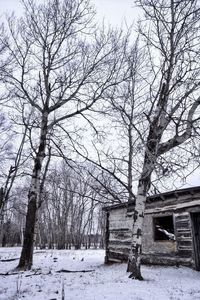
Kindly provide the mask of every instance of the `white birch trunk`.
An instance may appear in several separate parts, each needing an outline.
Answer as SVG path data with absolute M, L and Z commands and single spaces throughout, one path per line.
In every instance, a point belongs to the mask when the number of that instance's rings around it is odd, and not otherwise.
M 142 243 L 142 230 L 144 215 L 145 205 L 146 201 L 146 197 L 144 194 L 144 184 L 143 184 L 138 187 L 138 193 L 136 199 L 136 203 L 135 210 L 133 218 L 133 226 L 132 230 L 131 247 L 128 260 L 128 266 L 127 271 L 131 273 L 130 277 L 136 279 L 142 280 L 141 272 L 140 267 L 141 263 Z
M 142 243 L 142 233 L 144 217 L 146 201 L 148 191 L 150 187 L 152 170 L 153 170 L 153 162 L 149 160 L 147 153 L 145 157 L 143 169 L 138 185 L 138 190 L 135 203 L 135 207 L 133 215 L 133 224 L 131 242 L 131 247 L 129 255 L 128 260 L 127 272 L 131 272 L 129 277 L 134 279 L 143 280 L 141 273 L 141 265 Z

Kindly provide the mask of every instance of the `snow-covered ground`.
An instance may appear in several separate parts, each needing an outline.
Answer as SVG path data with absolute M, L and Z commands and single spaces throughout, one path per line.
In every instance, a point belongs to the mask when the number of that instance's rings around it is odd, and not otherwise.
M 101 250 L 36 250 L 34 256 L 33 270 L 0 277 L 0 300 L 20 299 L 35 300 L 71 300 L 75 299 L 80 300 L 100 300 L 104 299 L 109 300 L 170 300 L 174 299 L 187 300 L 200 300 L 200 273 L 190 269 L 182 267 L 178 268 L 172 267 L 167 267 L 143 266 L 142 271 L 145 280 L 141 282 L 129 279 L 126 270 L 126 264 L 103 265 L 105 251 Z M 2 260 L 20 257 L 19 256 L 21 248 L 0 248 L 0 273 L 17 273 L 14 269 L 18 261 L 2 262 Z M 71 273 L 57 272 L 64 269 L 71 271 L 80 271 L 87 270 L 92 272 L 79 272 Z M 61 297 L 64 293 L 64 298 Z

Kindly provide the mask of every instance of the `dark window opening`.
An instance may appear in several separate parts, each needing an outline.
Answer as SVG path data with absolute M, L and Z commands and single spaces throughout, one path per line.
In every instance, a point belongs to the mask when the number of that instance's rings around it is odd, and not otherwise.
M 170 216 L 160 217 L 154 218 L 154 237 L 155 241 L 162 240 L 175 240 L 174 229 L 173 221 L 173 217 L 172 215 Z

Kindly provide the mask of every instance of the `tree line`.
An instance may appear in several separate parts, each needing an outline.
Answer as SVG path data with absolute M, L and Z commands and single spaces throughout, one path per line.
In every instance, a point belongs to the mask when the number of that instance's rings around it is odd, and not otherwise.
M 44 189 L 38 214 L 37 225 L 35 231 L 35 247 L 42 249 L 81 249 L 83 246 L 85 249 L 96 248 L 103 248 L 104 244 L 104 235 L 103 231 L 104 223 L 104 219 L 102 216 L 102 202 L 97 191 L 100 188 L 88 174 L 88 178 L 84 178 L 77 173 L 77 170 L 68 167 L 62 163 L 57 168 L 49 170 Z M 4 215 L 4 221 L 2 231 L 2 235 L 1 246 L 21 246 L 24 238 L 24 232 L 26 209 L 26 198 L 18 199 L 23 193 L 27 194 L 28 190 L 26 185 L 23 190 L 14 192 L 13 206 L 11 206 L 11 201 L 9 201 L 7 209 Z M 79 166 L 79 172 L 83 168 Z

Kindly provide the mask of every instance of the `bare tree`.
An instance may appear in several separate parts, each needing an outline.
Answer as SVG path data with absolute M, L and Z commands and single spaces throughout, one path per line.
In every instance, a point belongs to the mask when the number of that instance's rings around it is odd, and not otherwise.
M 142 228 L 145 209 L 146 198 L 150 187 L 152 174 L 156 169 L 156 167 L 169 151 L 177 151 L 176 148 L 180 145 L 187 145 L 187 141 L 196 135 L 199 122 L 199 113 L 198 109 L 200 104 L 199 92 L 200 80 L 199 53 L 199 25 L 200 11 L 197 1 L 193 0 L 177 1 L 174 0 L 168 1 L 141 0 L 137 2 L 145 12 L 146 21 L 140 23 L 140 33 L 143 38 L 143 44 L 146 50 L 148 59 L 147 64 L 151 69 L 151 76 L 147 79 L 148 87 L 148 93 L 145 100 L 148 105 L 141 105 L 140 111 L 144 118 L 143 125 L 145 129 L 144 132 L 140 126 L 136 126 L 135 129 L 141 137 L 143 144 L 143 160 L 136 198 L 135 209 L 133 216 L 133 225 L 131 245 L 131 249 L 128 261 L 128 271 L 131 272 L 130 278 L 142 279 L 140 267 L 142 236 Z
M 126 80 L 115 87 L 113 93 L 108 95 L 108 104 L 107 116 L 111 119 L 111 124 L 109 128 L 113 128 L 114 134 L 114 140 L 118 139 L 114 144 L 114 146 L 110 145 L 108 151 L 104 154 L 107 162 L 110 161 L 112 171 L 111 175 L 121 178 L 123 178 L 123 184 L 127 194 L 126 201 L 128 197 L 128 202 L 134 201 L 135 197 L 133 187 L 139 176 L 140 172 L 140 168 L 138 167 L 139 161 L 139 157 L 138 153 L 142 145 L 140 138 L 137 131 L 137 127 L 142 121 L 142 117 L 139 111 L 139 106 L 143 105 L 144 99 L 144 95 L 146 92 L 148 72 L 145 59 L 145 51 L 139 46 L 139 35 L 126 52 L 126 62 L 124 67 L 124 71 L 126 74 Z M 101 158 L 103 154 L 99 154 Z M 115 144 L 117 144 L 117 150 Z
M 19 264 L 19 268 L 30 268 L 32 264 L 35 225 L 37 217 L 38 200 L 41 174 L 45 157 L 46 148 L 53 136 L 59 135 L 59 130 L 64 129 L 66 134 L 73 130 L 73 123 L 78 118 L 85 117 L 84 112 L 89 111 L 103 95 L 108 88 L 116 83 L 117 70 L 121 67 L 121 56 L 124 52 L 120 52 L 121 44 L 120 37 L 110 31 L 106 33 L 102 31 L 97 32 L 94 28 L 92 22 L 95 13 L 87 0 L 66 1 L 50 0 L 45 4 L 36 5 L 32 0 L 23 1 L 25 12 L 21 19 L 15 20 L 12 16 L 8 21 L 8 28 L 11 42 L 6 42 L 5 46 L 12 60 L 12 67 L 7 67 L 4 71 L 6 87 L 9 91 L 9 95 L 16 105 L 18 110 L 23 116 L 23 122 L 26 123 L 27 115 L 31 112 L 31 121 L 29 127 L 34 138 L 33 147 L 33 164 L 32 177 L 28 197 L 28 206 L 23 247 Z M 70 121 L 74 117 L 74 121 Z
M 8 170 L 4 175 L 2 171 L 3 177 L 2 175 L 3 179 L 2 186 L 0 190 L 0 243 L 2 243 L 3 235 L 3 230 L 4 216 L 5 210 L 9 200 L 14 184 L 16 181 L 19 174 L 19 170 L 22 169 L 23 165 L 26 160 L 26 157 L 22 159 L 22 156 L 25 144 L 26 136 L 26 129 L 22 135 L 21 140 L 19 144 L 18 149 L 15 150 L 16 146 L 14 147 L 13 145 L 11 153 L 10 151 L 6 151 L 7 159 L 4 158 L 4 159 L 8 165 L 9 162 L 11 164 Z M 4 139 L 4 145 L 7 144 Z M 11 147 L 10 143 L 9 145 L 8 143 L 9 147 L 10 148 Z

